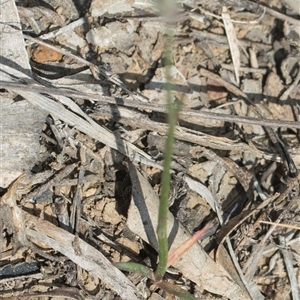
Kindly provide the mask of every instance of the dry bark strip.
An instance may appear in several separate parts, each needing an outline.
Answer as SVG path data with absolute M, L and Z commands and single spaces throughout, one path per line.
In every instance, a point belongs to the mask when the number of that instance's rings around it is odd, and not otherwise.
M 2 92 L 0 99 L 0 137 L 1 141 L 0 154 L 0 187 L 6 188 L 14 180 L 24 172 L 30 170 L 39 158 L 41 158 L 39 147 L 39 138 L 46 115 L 45 111 L 38 108 L 25 101 L 13 101 L 14 95 Z M 0 63 L 22 71 L 31 76 L 31 70 L 21 30 L 22 29 L 15 1 L 10 0 L 0 2 L 0 40 L 1 50 Z

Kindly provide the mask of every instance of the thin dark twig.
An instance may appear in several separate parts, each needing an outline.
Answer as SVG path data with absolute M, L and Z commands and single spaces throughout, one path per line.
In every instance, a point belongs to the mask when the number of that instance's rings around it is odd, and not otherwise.
M 77 234 L 79 231 L 79 221 L 81 214 L 81 205 L 80 201 L 81 201 L 80 196 L 81 192 L 81 188 L 85 172 L 84 168 L 79 171 L 78 181 L 75 195 L 73 201 L 73 206 L 70 223 L 71 223 L 71 227 Z M 75 223 L 76 221 L 76 225 Z
M 148 110 L 165 113 L 167 108 L 163 105 L 137 102 L 136 101 L 100 95 L 92 93 L 84 93 L 73 90 L 58 88 L 51 88 L 40 85 L 28 85 L 20 83 L 5 82 L 0 80 L 0 86 L 7 89 L 12 88 L 15 90 L 32 91 L 39 93 L 45 93 L 51 95 L 63 95 L 71 97 L 76 97 L 82 99 L 86 99 L 99 102 L 106 104 L 113 104 L 128 107 L 144 110 Z M 228 122 L 237 123 L 266 126 L 276 128 L 283 127 L 300 129 L 300 123 L 298 122 L 282 120 L 275 120 L 262 118 L 262 119 L 232 115 L 210 112 L 204 111 L 206 112 L 192 110 L 182 109 L 179 114 L 179 121 L 181 116 L 187 116 Z

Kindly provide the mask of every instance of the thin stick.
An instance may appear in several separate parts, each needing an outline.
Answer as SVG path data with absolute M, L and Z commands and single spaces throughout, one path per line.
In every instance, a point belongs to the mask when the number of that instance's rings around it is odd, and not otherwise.
M 292 295 L 292 299 L 295 300 L 299 300 L 300 298 L 297 280 L 296 277 L 293 265 L 293 259 L 291 253 L 291 251 L 284 248 L 281 248 L 280 250 L 283 256 L 284 261 L 290 282 Z M 284 237 L 280 235 L 279 238 L 280 245 L 284 247 L 286 246 L 285 239 Z
M 130 100 L 129 99 L 125 101 L 123 99 L 111 97 L 90 93 L 84 93 L 73 90 L 60 88 L 60 89 L 34 85 L 25 85 L 27 84 L 9 82 L 0 80 L 0 86 L 7 89 L 12 88 L 17 91 L 34 91 L 40 93 L 45 93 L 51 95 L 63 95 L 71 97 L 76 97 L 82 99 L 87 99 L 91 101 L 96 101 L 107 104 L 114 104 L 122 106 L 135 108 L 144 110 L 148 110 L 165 113 L 166 111 L 166 106 L 158 104 L 143 103 Z M 276 128 L 283 127 L 300 129 L 300 123 L 298 122 L 281 120 L 262 119 L 232 115 L 210 112 L 204 112 L 186 109 L 182 109 L 179 113 L 178 117 L 180 121 L 182 116 L 185 116 L 215 120 L 237 123 L 266 126 Z M 242 95 L 244 93 L 240 92 L 238 93 Z
M 288 99 L 289 95 L 293 89 L 297 86 L 300 80 L 300 61 L 298 64 L 298 72 L 296 77 L 294 81 L 286 90 L 282 95 L 280 98 L 280 101 L 284 101 Z
M 278 19 L 289 22 L 290 23 L 296 25 L 300 27 L 300 20 L 295 19 L 286 15 L 276 11 L 268 7 L 266 7 L 263 5 L 259 4 L 259 7 L 265 9 L 267 13 L 273 16 Z
M 261 223 L 273 225 L 284 227 L 293 229 L 300 230 L 300 226 L 293 225 L 289 224 L 279 223 L 267 221 L 258 221 Z

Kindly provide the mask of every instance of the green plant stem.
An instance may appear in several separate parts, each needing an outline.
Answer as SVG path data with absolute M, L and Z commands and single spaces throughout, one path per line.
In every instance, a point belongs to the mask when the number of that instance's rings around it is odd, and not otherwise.
M 180 108 L 180 104 L 173 103 L 172 95 L 171 90 L 172 86 L 171 69 L 170 60 L 171 62 L 171 48 L 172 38 L 171 33 L 167 33 L 167 36 L 165 42 L 165 60 L 167 64 L 165 73 L 166 81 L 165 87 L 166 91 L 166 97 L 168 109 L 168 120 L 169 126 L 166 144 L 165 149 L 164 168 L 162 178 L 162 186 L 159 209 L 159 213 L 157 231 L 159 251 L 159 262 L 156 270 L 155 275 L 156 280 L 161 280 L 165 272 L 167 265 L 168 251 L 167 228 L 168 201 L 169 197 L 171 174 L 170 175 L 174 140 L 174 136 L 178 112 Z
M 154 280 L 153 272 L 147 267 L 141 264 L 132 262 L 117 262 L 119 263 L 114 263 L 115 266 L 121 270 L 130 272 L 137 273 L 141 274 L 141 275 L 149 278 L 150 279 Z

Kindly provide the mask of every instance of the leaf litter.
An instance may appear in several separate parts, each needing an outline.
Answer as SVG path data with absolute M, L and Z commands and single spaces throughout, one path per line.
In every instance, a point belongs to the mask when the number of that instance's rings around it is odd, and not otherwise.
M 167 129 L 164 100 L 164 75 L 162 19 L 151 1 L 94 1 L 75 7 L 72 1 L 58 1 L 49 1 L 48 6 L 28 5 L 27 1 L 18 1 L 17 6 L 33 74 L 33 78 L 1 61 L 1 91 L 17 94 L 49 114 L 44 125 L 40 141 L 46 155 L 6 189 L 2 189 L 1 208 L 1 231 L 0 288 L 2 296 L 12 299 L 42 297 L 80 299 L 176 299 L 174 295 L 165 292 L 140 276 L 119 271 L 112 262 L 142 262 L 149 268 L 156 264 L 157 244 L 155 232 L 165 136 Z M 192 2 L 178 5 L 174 25 L 173 65 L 174 96 L 184 101 L 183 109 L 179 115 L 174 150 L 168 231 L 171 251 L 187 240 L 195 232 L 213 222 L 208 234 L 173 263 L 166 276 L 168 281 L 192 292 L 197 299 L 283 299 L 299 299 L 299 184 L 299 105 L 299 22 L 297 13 L 279 1 L 273 1 L 272 7 L 248 1 L 228 2 L 224 9 L 219 1 Z

